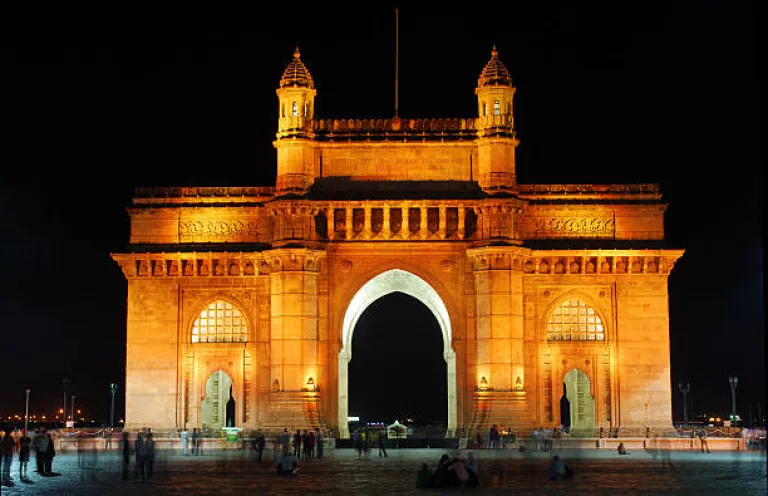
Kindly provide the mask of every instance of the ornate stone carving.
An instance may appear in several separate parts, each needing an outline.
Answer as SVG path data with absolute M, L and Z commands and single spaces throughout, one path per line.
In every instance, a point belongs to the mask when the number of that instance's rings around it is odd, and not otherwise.
M 349 260 L 344 260 L 340 262 L 339 266 L 341 271 L 346 273 L 351 271 L 351 270 L 353 266 L 353 262 Z
M 180 220 L 178 223 L 178 234 L 181 242 L 203 242 L 240 241 L 253 240 L 257 238 L 259 233 L 258 226 L 256 222 L 248 220 Z
M 532 230 L 538 237 L 609 237 L 615 235 L 615 223 L 612 217 L 552 217 L 550 218 L 531 218 Z
M 441 260 L 440 265 L 441 269 L 445 272 L 451 272 L 455 263 L 451 260 Z

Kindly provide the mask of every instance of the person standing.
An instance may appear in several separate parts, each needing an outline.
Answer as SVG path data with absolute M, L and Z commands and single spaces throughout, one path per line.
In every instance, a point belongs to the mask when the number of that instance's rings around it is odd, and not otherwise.
M 302 437 L 301 432 L 298 428 L 293 437 L 293 441 L 294 447 L 293 454 L 294 458 L 300 458 L 302 453 L 301 450 L 301 445 Z
M 15 443 L 7 427 L 6 429 L 0 430 L 0 484 L 5 486 L 12 487 L 15 485 L 11 477 L 11 466 L 13 458 L 13 454 L 15 449 Z
M 187 426 L 185 426 L 180 435 L 182 448 L 182 456 L 186 456 L 188 453 L 189 433 L 186 427 Z
M 324 442 L 323 435 L 319 427 L 315 427 L 315 438 L 317 445 L 317 458 L 322 458 L 323 456 L 323 444 Z
M 135 461 L 135 466 L 134 470 L 136 480 L 140 476 L 143 480 L 145 477 L 145 468 L 144 457 L 145 453 L 144 448 L 144 437 L 142 432 L 137 432 L 137 437 L 134 443 Z
M 29 480 L 27 471 L 31 448 L 31 443 L 32 441 L 26 430 L 23 430 L 19 442 L 19 471 L 20 479 L 24 482 Z
M 141 471 L 145 474 L 147 479 L 151 479 L 153 475 L 154 464 L 155 454 L 155 441 L 153 440 L 153 436 L 150 431 L 146 436 L 143 446 L 144 452 L 144 462 L 146 469 Z
M 388 455 L 386 449 L 387 438 L 387 434 L 386 429 L 381 429 L 378 434 L 378 454 L 380 458 L 382 456 L 387 457 Z
M 56 456 L 54 440 L 50 432 L 46 431 L 44 435 L 46 439 L 47 449 L 45 453 L 44 466 L 45 471 L 45 475 L 53 475 L 52 466 L 53 458 Z
M 130 466 L 131 448 L 131 441 L 130 443 L 129 435 L 127 431 L 123 431 L 121 436 L 123 463 L 123 480 L 128 480 Z
M 199 453 L 199 434 L 197 428 L 195 427 L 192 432 L 192 453 L 196 455 L 200 454 Z
M 700 428 L 698 432 L 698 436 L 700 441 L 701 447 L 701 452 L 704 453 L 710 453 L 710 450 L 708 445 L 707 436 L 706 430 L 704 428 Z
M 263 433 L 260 433 L 256 440 L 256 451 L 258 464 L 262 462 L 262 457 L 266 442 L 265 441 L 265 437 Z
M 41 475 L 45 475 L 45 459 L 47 448 L 47 438 L 45 435 L 45 428 L 40 428 L 35 436 L 33 440 L 33 446 L 35 450 L 36 460 L 36 471 Z

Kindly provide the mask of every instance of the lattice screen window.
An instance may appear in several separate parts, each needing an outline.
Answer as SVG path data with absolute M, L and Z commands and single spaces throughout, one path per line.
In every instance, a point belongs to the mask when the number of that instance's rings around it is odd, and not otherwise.
M 227 302 L 219 300 L 211 303 L 207 308 L 203 310 L 193 324 L 192 333 L 192 343 L 247 342 L 247 325 L 246 320 L 242 315 L 240 311 Z
M 581 299 L 570 299 L 562 302 L 550 315 L 547 325 L 547 341 L 567 341 L 571 340 L 600 341 L 605 341 L 604 327 L 602 321 L 593 308 L 585 304 Z

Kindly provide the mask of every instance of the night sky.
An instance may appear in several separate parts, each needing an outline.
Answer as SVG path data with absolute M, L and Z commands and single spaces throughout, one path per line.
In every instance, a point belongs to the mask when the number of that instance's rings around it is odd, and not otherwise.
M 71 15 L 46 20 L 20 16 L 4 31 L 0 51 L 4 87 L 0 112 L 3 122 L 0 191 L 0 299 L 2 343 L 0 349 L 0 413 L 23 413 L 24 387 L 32 387 L 30 413 L 49 413 L 61 405 L 61 378 L 70 378 L 79 408 L 105 419 L 109 416 L 109 382 L 119 383 L 118 415 L 123 411 L 126 281 L 109 253 L 125 251 L 129 233 L 126 209 L 136 186 L 274 185 L 276 154 L 272 146 L 277 124 L 276 85 L 297 44 L 317 86 L 316 113 L 319 118 L 392 117 L 394 109 L 394 8 L 298 8 L 292 5 L 265 12 L 230 13 L 226 24 L 211 32 L 179 17 L 152 12 L 99 13 L 101 20 Z M 690 382 L 693 411 L 727 413 L 730 407 L 729 374 L 739 375 L 738 401 L 741 413 L 760 400 L 765 411 L 761 176 L 758 163 L 757 13 L 748 2 L 697 2 L 692 10 L 670 2 L 642 2 L 631 8 L 576 6 L 560 9 L 545 1 L 499 11 L 399 9 L 400 72 L 399 103 L 401 117 L 473 117 L 477 111 L 474 89 L 494 43 L 515 81 L 519 181 L 525 183 L 660 183 L 669 208 L 666 217 L 668 247 L 688 250 L 669 278 L 672 382 Z M 353 347 L 380 343 L 390 321 L 393 302 L 386 298 L 364 313 Z M 409 344 L 439 357 L 439 333 L 413 332 Z M 352 358 L 350 384 L 381 384 L 381 376 L 374 366 L 357 372 L 358 362 Z M 410 304 L 417 327 L 428 327 L 430 314 L 418 311 Z M 682 418 L 681 394 L 674 387 L 675 418 Z M 425 365 L 419 376 L 435 373 Z

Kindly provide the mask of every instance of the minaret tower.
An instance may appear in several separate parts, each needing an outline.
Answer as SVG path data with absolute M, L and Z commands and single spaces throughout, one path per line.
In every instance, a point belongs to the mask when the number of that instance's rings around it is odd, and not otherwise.
M 304 194 L 314 181 L 314 147 L 312 146 L 315 90 L 312 77 L 300 58 L 298 45 L 293 53 L 293 59 L 286 68 L 280 80 L 279 87 L 276 91 L 279 102 L 279 113 L 277 139 L 273 144 L 277 150 L 277 174 L 276 187 L 279 194 Z
M 518 143 L 514 129 L 513 110 L 513 99 L 515 91 L 510 73 L 498 57 L 498 52 L 494 44 L 491 57 L 481 73 L 475 93 L 478 98 L 478 115 L 476 127 L 478 134 L 478 182 L 482 189 L 490 193 L 516 189 L 515 155 L 515 149 Z

